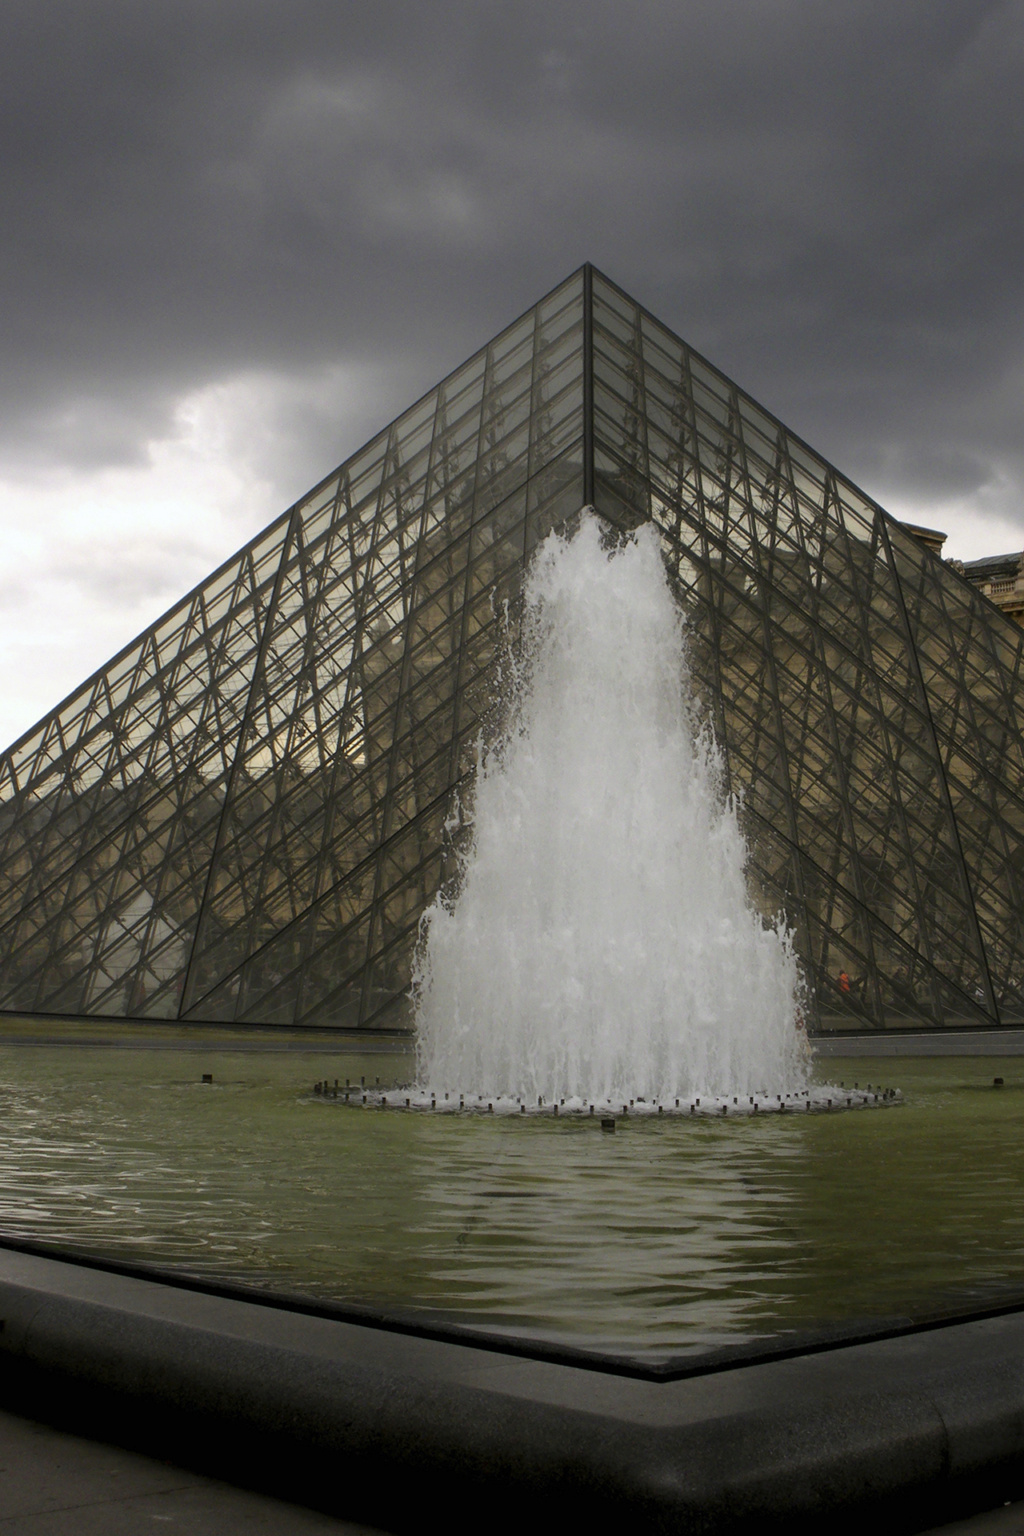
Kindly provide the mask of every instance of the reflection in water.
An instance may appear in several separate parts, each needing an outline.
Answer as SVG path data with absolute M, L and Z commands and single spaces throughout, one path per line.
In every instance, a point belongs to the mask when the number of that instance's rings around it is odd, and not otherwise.
M 908 1104 L 892 1111 L 741 1123 L 621 1123 L 614 1136 L 587 1122 L 456 1120 L 342 1108 L 307 1091 L 325 1063 L 288 1057 L 0 1047 L 0 1226 L 4 1231 L 335 1299 L 440 1309 L 474 1323 L 602 1344 L 677 1351 L 784 1329 L 939 1305 L 1020 1281 L 1024 1254 L 1024 1088 L 1024 1071 L 1013 1062 L 940 1062 L 858 1065 L 846 1071 L 904 1087 Z M 996 1073 L 1007 1078 L 1002 1092 L 987 1087 Z
M 665 1135 L 651 1125 L 600 1138 L 586 1128 L 514 1138 L 484 1188 L 473 1171 L 473 1148 L 465 1138 L 456 1155 L 457 1185 L 447 1187 L 444 1169 L 431 1169 L 435 1231 L 459 1219 L 472 1262 L 467 1266 L 454 1253 L 437 1274 L 465 1309 L 503 1319 L 531 1332 L 584 1330 L 595 1339 L 663 1345 L 721 1342 L 760 1329 L 758 1289 L 767 1274 L 784 1272 L 788 1259 L 783 1213 L 791 1201 L 780 1166 L 803 1153 L 792 1137 L 735 1138 L 685 1125 Z M 533 1286 L 510 1296 L 508 1253 L 519 1253 L 538 1278 Z

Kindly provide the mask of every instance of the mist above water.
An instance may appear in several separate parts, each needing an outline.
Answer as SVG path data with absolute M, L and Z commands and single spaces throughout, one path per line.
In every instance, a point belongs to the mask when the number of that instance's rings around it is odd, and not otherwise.
M 791 1092 L 806 1079 L 797 1013 L 798 969 L 785 929 L 754 910 L 747 887 L 746 849 L 734 806 L 723 794 L 718 748 L 695 716 L 682 616 L 672 596 L 653 525 L 608 548 L 597 516 L 585 510 L 573 537 L 551 534 L 533 557 L 526 578 L 522 644 L 500 741 L 481 756 L 473 792 L 471 827 L 456 892 L 440 896 L 425 915 L 416 968 L 419 1075 L 427 1086 L 525 1097 L 610 1099 Z

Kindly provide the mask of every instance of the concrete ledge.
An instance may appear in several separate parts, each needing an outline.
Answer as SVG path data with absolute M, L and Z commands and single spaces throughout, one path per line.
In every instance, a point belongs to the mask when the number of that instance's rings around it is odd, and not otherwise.
M 889 1057 L 1008 1056 L 1024 1055 L 1024 1027 L 998 1029 L 893 1031 L 887 1030 L 859 1033 L 840 1033 L 812 1036 L 811 1045 L 817 1057 Z
M 418 1529 L 434 1514 L 453 1530 L 547 1528 L 589 1521 L 667 1532 L 820 1532 L 822 1519 L 881 1519 L 887 1532 L 920 1529 L 1020 1496 L 1024 1489 L 1024 1312 L 674 1380 L 651 1381 L 274 1308 L 9 1250 L 0 1250 L 0 1394 L 8 1406 L 394 1532 Z

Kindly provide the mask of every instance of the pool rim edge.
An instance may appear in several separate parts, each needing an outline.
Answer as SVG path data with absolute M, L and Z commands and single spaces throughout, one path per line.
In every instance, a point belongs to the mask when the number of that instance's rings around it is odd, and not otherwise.
M 395 1531 L 421 1525 L 426 1501 L 462 1496 L 448 1523 L 456 1530 L 479 1525 L 481 1498 L 499 1512 L 487 1522 L 510 1531 L 528 1517 L 545 1529 L 573 1518 L 645 1520 L 654 1530 L 809 1530 L 828 1515 L 885 1516 L 888 1530 L 919 1530 L 1019 1496 L 1024 1489 L 1024 1312 L 1009 1312 L 660 1382 L 478 1347 L 472 1337 L 441 1339 L 291 1310 L 0 1246 L 0 1394 L 6 1407 L 180 1461 L 227 1480 Z

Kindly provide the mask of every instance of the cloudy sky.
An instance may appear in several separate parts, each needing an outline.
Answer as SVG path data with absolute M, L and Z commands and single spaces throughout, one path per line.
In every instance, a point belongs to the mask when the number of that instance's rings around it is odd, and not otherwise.
M 947 552 L 967 558 L 1024 547 L 1024 0 L 222 0 L 0 0 L 0 315 L 0 737 L 9 742 L 190 586 L 424 390 L 585 259 L 594 262 L 898 515 L 948 530 Z

